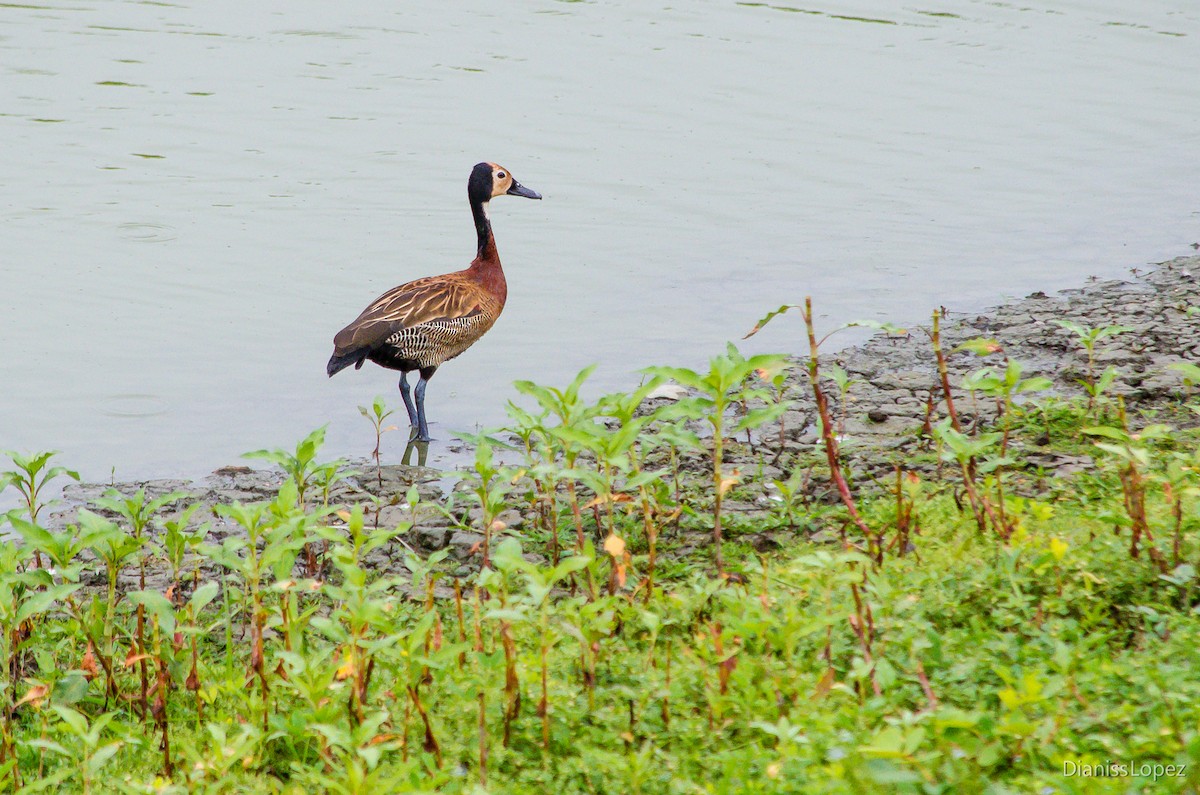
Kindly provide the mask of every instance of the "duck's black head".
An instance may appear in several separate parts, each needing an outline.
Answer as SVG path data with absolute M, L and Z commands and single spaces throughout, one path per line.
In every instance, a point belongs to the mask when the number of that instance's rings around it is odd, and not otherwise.
M 497 196 L 504 195 L 512 195 L 535 199 L 542 199 L 540 194 L 522 185 L 514 179 L 509 171 L 503 167 L 491 162 L 482 162 L 474 166 L 468 182 L 468 194 L 472 203 L 484 203 Z

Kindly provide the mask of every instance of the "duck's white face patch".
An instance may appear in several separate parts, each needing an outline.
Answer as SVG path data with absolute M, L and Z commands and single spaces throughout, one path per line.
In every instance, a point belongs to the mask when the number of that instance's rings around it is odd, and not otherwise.
M 504 195 L 509 189 L 513 183 L 513 179 L 508 170 L 500 166 L 495 166 L 492 173 L 493 183 L 492 197 Z

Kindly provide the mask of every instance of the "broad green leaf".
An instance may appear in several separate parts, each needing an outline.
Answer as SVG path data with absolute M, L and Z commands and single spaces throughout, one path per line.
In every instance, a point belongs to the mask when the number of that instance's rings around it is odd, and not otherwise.
M 1192 384 L 1200 384 L 1200 366 L 1191 363 L 1181 362 L 1168 365 L 1168 369 L 1181 373 L 1186 381 Z
M 776 317 L 791 310 L 800 308 L 799 305 L 782 305 L 777 309 L 767 313 L 764 317 L 760 318 L 755 325 L 742 339 L 748 339 L 756 334 Z
M 1043 377 L 1031 377 L 1020 382 L 1017 387 L 1017 391 L 1021 393 L 1047 390 L 1053 388 L 1054 384 L 1050 379 Z
M 1003 348 L 997 340 L 988 338 L 977 338 L 963 342 L 954 349 L 957 351 L 967 351 L 973 353 L 978 356 L 986 356 L 1002 351 Z
M 87 732 L 87 720 L 83 714 L 68 706 L 56 704 L 50 704 L 51 708 L 70 729 L 76 736 L 83 737 Z
M 641 372 L 675 381 L 681 385 L 708 392 L 708 386 L 703 375 L 691 369 L 676 367 L 654 366 L 643 369 Z
M 148 590 L 129 592 L 126 597 L 133 605 L 143 605 L 149 613 L 155 617 L 165 632 L 173 632 L 176 626 L 175 611 L 173 606 L 163 594 Z
M 197 588 L 190 599 L 189 604 L 193 611 L 193 615 L 198 615 L 217 595 L 219 591 L 219 584 L 214 581 L 209 581 Z
M 1082 433 L 1095 436 L 1099 436 L 1113 439 L 1119 441 L 1128 442 L 1131 437 L 1123 431 L 1118 429 L 1105 426 L 1093 426 L 1080 429 Z

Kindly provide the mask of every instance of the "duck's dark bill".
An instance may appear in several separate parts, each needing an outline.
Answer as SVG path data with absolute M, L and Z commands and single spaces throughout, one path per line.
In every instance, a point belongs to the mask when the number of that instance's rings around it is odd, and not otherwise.
M 508 189 L 507 194 L 519 196 L 532 199 L 541 199 L 542 195 L 526 187 L 514 180 L 510 188 Z

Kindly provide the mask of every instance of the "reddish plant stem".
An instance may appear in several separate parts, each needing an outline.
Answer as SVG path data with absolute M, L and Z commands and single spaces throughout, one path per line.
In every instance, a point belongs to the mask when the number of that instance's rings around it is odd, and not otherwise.
M 163 758 L 163 775 L 168 779 L 172 778 L 174 772 L 169 735 L 169 722 L 167 710 L 167 697 L 170 687 L 169 674 L 166 663 L 160 652 L 158 662 L 159 671 L 156 686 L 157 692 L 154 707 L 154 714 L 160 726 Z
M 550 745 L 550 724 L 548 694 L 548 656 L 549 647 L 546 643 L 542 643 L 540 650 L 541 676 L 541 698 L 536 712 L 542 718 L 542 732 L 543 750 L 548 752 Z
M 1144 537 L 1148 556 L 1162 574 L 1167 572 L 1166 561 L 1156 547 L 1146 513 L 1145 499 L 1146 493 L 1144 478 L 1131 456 L 1128 464 L 1119 474 L 1123 489 L 1123 494 L 1126 511 L 1131 520 L 1131 534 L 1130 557 L 1137 559 L 1141 553 L 1139 545 Z M 1130 431 L 1123 399 L 1119 399 L 1119 415 L 1122 427 L 1128 435 Z
M 963 432 L 954 403 L 952 392 L 949 380 L 948 369 L 945 356 L 940 342 L 940 313 L 935 310 L 932 315 L 932 324 L 931 339 L 942 387 L 943 392 L 947 406 L 947 412 L 953 427 L 959 433 Z
M 872 538 L 872 531 L 859 514 L 852 494 L 841 470 L 838 442 L 834 434 L 829 411 L 828 400 L 819 383 L 819 344 L 816 338 L 813 318 L 811 297 L 806 297 L 803 314 L 809 343 L 810 353 L 808 364 L 808 371 L 822 427 L 821 431 L 830 472 L 841 499 L 853 521 L 868 539 Z
M 481 686 L 478 692 L 478 743 L 479 765 L 479 782 L 482 787 L 486 787 L 487 781 L 487 770 L 488 750 L 486 718 L 486 690 Z
M 1181 543 L 1183 512 L 1183 500 L 1181 494 L 1174 494 L 1169 484 L 1165 488 L 1166 494 L 1172 506 L 1172 515 L 1174 522 L 1174 532 L 1172 548 L 1172 568 L 1178 567 L 1181 557 Z
M 576 542 L 576 553 L 582 553 L 585 545 L 585 537 L 581 511 L 578 501 L 578 498 L 575 481 L 571 479 L 568 483 L 568 498 L 572 513 L 577 535 Z
M 869 669 L 873 690 L 876 696 L 880 696 L 882 692 L 875 673 L 875 665 L 871 649 L 874 633 L 873 624 L 868 606 L 864 611 L 864 605 L 859 593 L 858 584 L 851 584 L 851 589 L 854 599 L 856 612 L 848 617 L 850 623 L 860 642 L 864 657 Z
M 480 589 L 475 586 L 474 591 L 475 598 L 474 605 L 473 625 L 474 633 L 474 645 L 473 650 L 477 652 L 483 652 L 484 648 L 481 619 L 482 609 L 482 598 Z
M 408 762 L 408 739 L 409 727 L 413 703 L 410 698 L 405 704 L 405 709 L 402 727 L 401 741 L 402 761 Z
M 519 682 L 516 667 L 516 646 L 510 622 L 500 621 L 500 635 L 505 657 L 505 683 L 506 705 L 504 713 L 504 728 L 503 745 L 508 748 L 511 740 L 511 730 L 512 722 L 519 716 L 521 701 Z
M 465 645 L 467 637 L 466 633 L 464 613 L 462 601 L 462 597 L 461 580 L 454 579 L 455 603 L 459 642 Z M 464 668 L 467 660 L 465 649 L 458 656 L 458 665 L 460 670 Z
M 148 710 L 148 674 L 146 660 L 146 654 L 144 646 L 144 605 L 138 604 L 136 614 L 136 653 L 139 658 L 140 686 L 140 696 L 139 700 L 140 716 L 143 721 L 147 718 Z M 142 588 L 144 591 L 144 574 L 143 576 Z
M 534 482 L 537 493 L 538 511 L 541 518 L 543 528 L 550 534 L 552 552 L 552 565 L 557 566 L 560 561 L 561 552 L 558 534 L 558 517 L 554 497 L 545 488 L 540 480 Z
M 438 767 L 442 767 L 442 753 L 440 745 L 434 735 L 431 722 L 426 710 L 419 697 L 419 685 L 409 685 L 407 689 L 413 704 L 423 722 L 425 735 L 423 748 L 426 752 L 433 753 Z
M 719 416 L 714 424 L 713 451 L 712 455 L 714 478 L 714 489 L 715 497 L 713 527 L 714 559 L 717 570 L 718 576 L 724 574 L 722 548 L 722 518 L 723 496 L 724 492 L 722 467 L 723 463 L 723 440 L 724 430 L 723 425 Z
M 931 686 L 921 660 L 917 659 L 916 664 L 917 676 L 927 700 L 927 705 L 926 710 L 932 712 L 938 708 L 938 700 Z
M 670 726 L 670 700 L 672 641 L 668 640 L 666 648 L 665 671 L 665 682 L 664 693 L 661 704 L 661 713 L 663 720 L 664 728 L 669 730 Z

